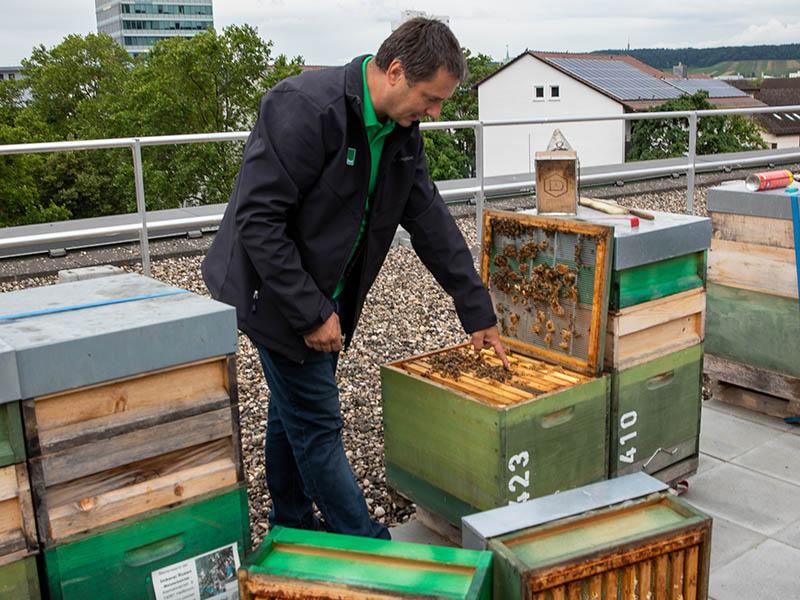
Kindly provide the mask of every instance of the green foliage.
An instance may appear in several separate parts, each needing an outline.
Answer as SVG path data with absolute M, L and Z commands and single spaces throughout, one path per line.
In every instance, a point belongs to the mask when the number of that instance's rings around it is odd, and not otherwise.
M 679 49 L 657 48 L 646 48 L 630 50 L 601 50 L 597 54 L 628 54 L 645 63 L 656 68 L 670 70 L 680 62 L 690 67 L 709 67 L 727 61 L 782 60 L 796 60 L 800 54 L 800 44 L 796 44 L 719 47 L 709 48 L 683 48 Z
M 440 180 L 475 177 L 475 141 L 474 132 L 468 128 L 453 131 L 438 130 L 423 132 L 430 174 L 434 180 Z M 452 97 L 443 103 L 440 120 L 447 121 L 478 119 L 478 90 L 473 86 L 496 70 L 501 66 L 492 61 L 491 57 L 483 54 L 473 55 L 468 49 L 464 49 L 470 73 L 468 79 L 457 87 Z
M 211 30 L 190 38 L 174 38 L 157 44 L 151 52 L 134 60 L 107 35 L 70 35 L 51 50 L 39 45 L 22 64 L 24 79 L 0 83 L 0 144 L 248 130 L 255 121 L 260 96 L 281 79 L 300 72 L 303 58 L 272 57 L 272 43 L 261 40 L 253 27 L 231 26 L 219 33 Z M 0 226 L 125 213 L 135 209 L 132 155 L 127 149 L 0 157 Z M 241 157 L 242 144 L 227 142 L 192 145 L 169 145 L 143 149 L 145 191 L 149 210 L 227 201 Z M 25 88 L 31 97 L 23 102 Z
M 636 120 L 632 127 L 631 140 L 627 160 L 645 160 L 670 158 L 688 155 L 689 135 L 687 119 Z M 758 127 L 749 117 L 738 115 L 731 116 L 705 117 L 698 119 L 698 126 L 696 150 L 698 155 L 745 151 L 766 148 Z M 656 107 L 650 111 L 680 111 L 713 109 L 706 92 L 699 92 L 691 96 L 685 95 Z

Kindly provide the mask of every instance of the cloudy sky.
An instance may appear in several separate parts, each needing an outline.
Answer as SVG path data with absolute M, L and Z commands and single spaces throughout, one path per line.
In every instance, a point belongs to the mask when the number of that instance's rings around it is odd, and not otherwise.
M 450 24 L 464 47 L 502 59 L 507 51 L 513 56 L 527 49 L 579 51 L 624 47 L 629 41 L 632 48 L 800 43 L 800 3 L 796 0 L 727 1 L 723 3 L 697 0 L 660 0 L 614 1 L 599 3 L 580 0 L 549 2 L 525 0 L 466 1 L 462 0 L 355 0 L 217 0 L 214 5 L 215 27 L 247 23 L 257 27 L 262 37 L 273 40 L 277 51 L 291 55 L 302 55 L 308 64 L 340 64 L 362 52 L 375 50 L 403 9 L 413 9 L 450 17 Z M 69 33 L 83 34 L 96 31 L 93 0 L 0 0 L 0 66 L 15 65 L 28 56 L 33 45 L 53 46 Z

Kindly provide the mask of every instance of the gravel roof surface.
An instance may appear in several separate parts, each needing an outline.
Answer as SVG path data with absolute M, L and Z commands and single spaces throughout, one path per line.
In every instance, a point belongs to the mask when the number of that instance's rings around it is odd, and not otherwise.
M 340 360 L 338 374 L 344 423 L 344 444 L 356 476 L 362 487 L 374 517 L 390 526 L 407 521 L 414 513 L 413 505 L 391 496 L 386 487 L 383 460 L 383 429 L 380 393 L 379 366 L 388 362 L 467 341 L 468 337 L 461 328 L 451 300 L 441 289 L 408 246 L 395 246 L 390 251 L 384 266 L 371 291 L 352 345 Z M 271 503 L 265 486 L 263 450 L 268 399 L 269 395 L 254 348 L 244 336 L 239 336 L 238 373 L 242 442 L 249 494 L 252 541 L 257 544 L 267 534 L 267 513 Z M 184 256 L 153 260 L 152 273 L 155 278 L 207 296 L 200 274 L 201 256 Z M 673 190 L 616 198 L 620 203 L 645 209 L 683 212 L 685 208 L 685 191 Z M 55 283 L 56 276 L 46 276 L 0 281 L 0 292 Z M 475 218 L 468 214 L 456 219 L 470 247 L 475 245 Z M 532 198 L 522 198 L 492 204 L 492 208 L 516 208 L 533 206 Z M 697 188 L 694 213 L 705 215 L 705 189 Z M 125 270 L 140 271 L 139 265 L 127 265 Z

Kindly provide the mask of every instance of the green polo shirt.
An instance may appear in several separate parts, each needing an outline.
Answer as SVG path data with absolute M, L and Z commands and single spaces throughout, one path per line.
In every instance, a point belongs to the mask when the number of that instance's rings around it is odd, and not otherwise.
M 366 226 L 370 200 L 375 190 L 379 165 L 384 144 L 386 138 L 395 126 L 395 122 L 389 119 L 383 124 L 378 119 L 368 89 L 366 73 L 366 65 L 373 56 L 367 56 L 362 64 L 363 94 L 363 116 L 370 152 L 370 175 L 368 189 L 365 201 L 365 210 L 364 217 L 361 222 L 359 232 L 348 259 L 348 264 L 353 258 L 363 238 Z M 344 277 L 337 285 L 333 295 L 334 300 L 340 295 L 346 285 Z

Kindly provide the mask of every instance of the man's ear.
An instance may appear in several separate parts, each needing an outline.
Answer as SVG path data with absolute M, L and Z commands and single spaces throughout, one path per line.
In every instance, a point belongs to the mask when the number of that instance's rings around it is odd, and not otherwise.
M 402 62 L 398 59 L 393 59 L 386 70 L 386 77 L 390 85 L 395 86 L 405 78 Z

